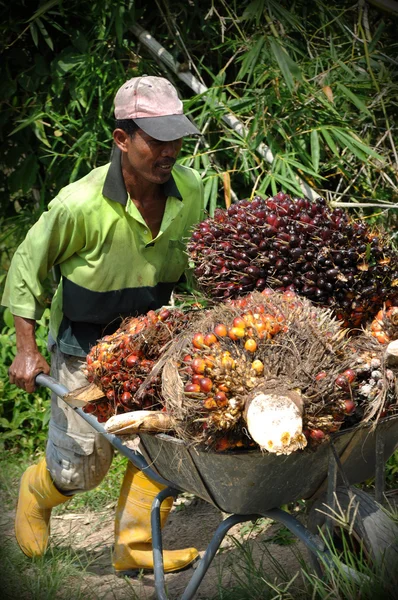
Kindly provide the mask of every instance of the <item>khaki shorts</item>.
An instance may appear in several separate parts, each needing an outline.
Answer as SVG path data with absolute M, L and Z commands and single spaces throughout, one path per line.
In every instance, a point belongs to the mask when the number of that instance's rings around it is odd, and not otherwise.
M 113 457 L 113 449 L 109 442 L 100 434 L 95 431 L 71 408 L 63 401 L 52 393 L 51 404 L 51 415 L 46 452 L 47 465 L 56 486 L 59 490 L 67 495 L 92 489 L 100 483 L 108 471 Z M 84 386 L 87 381 L 80 369 L 85 359 L 64 354 L 58 350 L 55 342 L 49 340 L 49 348 L 51 355 L 51 376 L 71 390 Z

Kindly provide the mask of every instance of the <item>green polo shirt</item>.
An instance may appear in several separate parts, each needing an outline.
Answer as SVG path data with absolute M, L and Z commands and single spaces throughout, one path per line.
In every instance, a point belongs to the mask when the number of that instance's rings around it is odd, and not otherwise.
M 122 319 L 128 316 L 143 314 L 168 303 L 173 288 L 187 268 L 186 243 L 191 227 L 203 218 L 203 187 L 199 172 L 177 164 L 173 169 L 171 179 L 163 186 L 167 199 L 159 234 L 154 238 L 140 213 L 127 193 L 122 175 L 120 151 L 116 150 L 110 164 L 93 170 L 86 176 L 62 189 L 30 231 L 14 255 L 8 275 L 2 302 L 14 315 L 37 320 L 43 315 L 45 297 L 43 282 L 53 267 L 58 264 L 61 278 L 51 304 L 50 332 L 62 352 L 77 356 L 84 356 L 100 337 L 117 329 Z

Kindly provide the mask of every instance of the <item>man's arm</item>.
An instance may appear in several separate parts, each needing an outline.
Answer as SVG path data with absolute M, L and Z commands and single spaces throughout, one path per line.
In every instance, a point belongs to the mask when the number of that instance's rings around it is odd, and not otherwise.
M 16 338 L 17 354 L 12 364 L 9 369 L 9 381 L 27 392 L 32 393 L 35 388 L 35 376 L 42 372 L 46 374 L 50 373 L 50 368 L 46 360 L 40 353 L 37 346 L 35 336 L 35 321 L 32 319 L 27 319 L 22 317 L 14 316 L 14 320 L 16 332 Z
M 50 210 L 44 213 L 36 224 L 31 228 L 26 237 L 13 256 L 6 281 L 2 302 L 14 316 L 16 335 L 17 354 L 9 370 L 10 382 L 30 393 L 35 389 L 34 380 L 36 375 L 41 372 L 48 374 L 51 369 L 37 347 L 35 336 L 35 324 L 41 317 L 45 308 L 46 293 L 43 284 L 48 273 L 54 265 L 62 263 L 81 248 L 84 244 L 82 233 L 84 228 L 77 225 L 76 218 L 58 197 L 50 203 Z

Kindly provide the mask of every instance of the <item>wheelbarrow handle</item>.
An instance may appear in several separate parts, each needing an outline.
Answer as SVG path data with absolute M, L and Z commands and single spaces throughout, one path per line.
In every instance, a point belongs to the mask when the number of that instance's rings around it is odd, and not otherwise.
M 50 389 L 53 392 L 59 397 L 62 398 L 70 392 L 67 388 L 52 377 L 43 373 L 40 373 L 36 376 L 35 381 L 36 385 Z
M 152 479 L 165 486 L 171 488 L 177 492 L 175 485 L 163 478 L 150 468 L 146 460 L 140 453 L 133 450 L 124 445 L 119 437 L 113 434 L 108 433 L 103 426 L 93 415 L 86 413 L 80 408 L 72 407 L 68 404 L 72 409 L 76 412 L 95 430 L 106 438 L 114 448 L 118 450 L 123 455 L 129 459 L 136 467 L 142 471 Z M 62 399 L 71 391 L 52 377 L 43 373 L 39 373 L 35 379 L 35 383 L 39 386 L 48 388 L 55 394 Z

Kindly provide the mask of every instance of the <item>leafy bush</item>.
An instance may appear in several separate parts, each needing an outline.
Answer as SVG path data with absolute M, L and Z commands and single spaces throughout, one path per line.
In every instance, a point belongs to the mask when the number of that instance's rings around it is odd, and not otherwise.
M 16 447 L 31 453 L 44 447 L 46 436 L 47 425 L 50 415 L 50 391 L 40 387 L 32 394 L 28 394 L 10 383 L 8 377 L 8 370 L 16 354 L 15 329 L 11 315 L 7 309 L 4 314 L 4 320 L 6 324 L 0 335 L 0 449 Z M 48 323 L 49 319 L 49 309 L 46 309 L 42 319 L 38 321 L 36 334 L 39 351 L 49 360 L 47 348 Z

